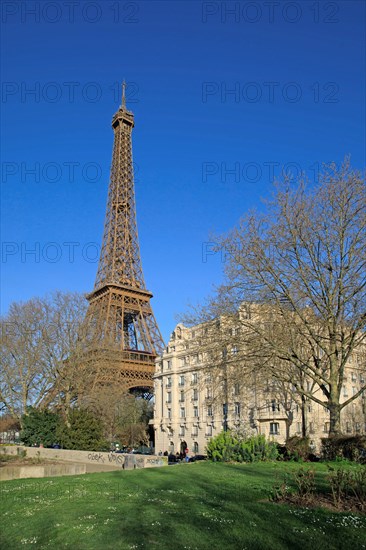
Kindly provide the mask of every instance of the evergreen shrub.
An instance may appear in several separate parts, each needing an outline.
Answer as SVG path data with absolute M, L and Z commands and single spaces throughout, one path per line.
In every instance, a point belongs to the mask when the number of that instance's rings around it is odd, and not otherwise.
M 366 436 L 362 435 L 356 435 L 348 436 L 341 435 L 337 436 L 333 436 L 326 438 L 322 438 L 322 456 L 324 460 L 332 461 L 344 459 L 361 463 L 366 465 Z
M 277 445 L 273 442 L 267 441 L 264 435 L 260 435 L 245 437 L 233 434 L 230 430 L 226 432 L 222 432 L 210 440 L 207 446 L 207 454 L 210 459 L 214 461 L 227 462 L 231 461 L 238 462 L 252 462 L 270 460 L 276 460 L 278 456 Z

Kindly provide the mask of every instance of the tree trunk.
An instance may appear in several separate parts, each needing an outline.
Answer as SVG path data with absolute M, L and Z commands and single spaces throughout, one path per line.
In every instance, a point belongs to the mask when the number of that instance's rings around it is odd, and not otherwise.
M 340 415 L 341 409 L 339 404 L 337 403 L 331 403 L 328 407 L 330 413 L 330 417 L 329 436 L 333 436 L 341 434 Z
M 301 412 L 302 436 L 304 439 L 307 435 L 306 416 L 306 400 L 304 395 L 301 395 Z

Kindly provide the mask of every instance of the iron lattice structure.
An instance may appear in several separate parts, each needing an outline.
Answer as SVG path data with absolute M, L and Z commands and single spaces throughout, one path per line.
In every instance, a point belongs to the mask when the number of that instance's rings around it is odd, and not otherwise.
M 89 341 L 86 365 L 93 370 L 93 386 L 116 384 L 127 390 L 138 387 L 152 388 L 155 358 L 163 352 L 164 344 L 150 304 L 152 293 L 146 290 L 141 263 L 136 218 L 132 148 L 132 130 L 134 126 L 134 114 L 127 110 L 125 100 L 125 89 L 123 84 L 122 105 L 111 120 L 114 136 L 112 163 L 103 240 L 94 289 L 87 297 L 89 304 L 87 319 L 89 327 Z

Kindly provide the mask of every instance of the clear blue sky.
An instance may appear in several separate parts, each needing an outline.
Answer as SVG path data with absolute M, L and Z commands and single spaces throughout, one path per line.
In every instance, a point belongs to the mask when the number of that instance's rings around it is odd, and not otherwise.
M 102 237 L 113 136 L 110 121 L 119 104 L 119 81 L 126 78 L 128 107 L 136 114 L 133 141 L 136 170 L 137 217 L 144 273 L 148 288 L 154 293 L 153 307 L 165 340 L 188 304 L 202 300 L 221 277 L 223 262 L 219 255 L 202 255 L 212 234 L 230 230 L 248 209 L 261 205 L 260 198 L 269 195 L 273 176 L 278 176 L 282 167 L 305 170 L 314 180 L 319 162 L 340 161 L 349 153 L 354 167 L 365 166 L 365 3 L 361 1 L 329 2 L 315 1 L 275 2 L 129 2 L 104 0 L 97 2 L 15 2 L 2 2 L 2 215 L 1 310 L 4 314 L 12 301 L 25 300 L 55 289 L 89 292 L 93 288 L 97 265 L 94 259 Z

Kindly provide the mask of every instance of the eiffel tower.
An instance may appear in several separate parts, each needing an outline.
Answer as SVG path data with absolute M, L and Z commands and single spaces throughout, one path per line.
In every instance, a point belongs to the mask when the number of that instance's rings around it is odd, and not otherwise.
M 125 83 L 122 84 L 122 104 L 111 120 L 114 133 L 113 153 L 103 240 L 94 289 L 87 297 L 89 304 L 87 315 L 87 321 L 89 329 L 89 342 L 86 366 L 93 371 L 93 388 L 117 383 L 124 390 L 129 391 L 138 388 L 152 391 L 155 358 L 163 352 L 164 344 L 150 304 L 152 293 L 146 289 L 141 262 L 136 219 L 132 149 L 132 130 L 134 126 L 134 114 L 126 108 Z

